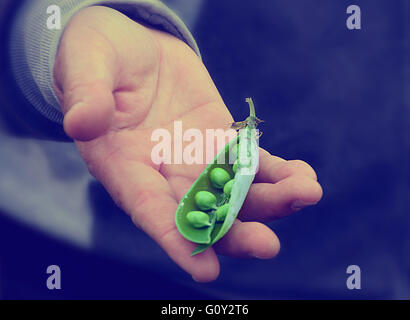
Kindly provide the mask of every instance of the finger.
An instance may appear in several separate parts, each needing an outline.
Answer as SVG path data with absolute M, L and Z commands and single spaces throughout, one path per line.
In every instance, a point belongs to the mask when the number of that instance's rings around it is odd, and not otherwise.
M 265 225 L 257 222 L 241 222 L 237 219 L 234 224 L 226 235 L 217 242 L 213 247 L 218 254 L 227 255 L 239 258 L 248 258 L 269 259 L 274 257 L 280 252 L 280 244 L 279 240 L 273 231 Z
M 115 82 L 114 76 L 116 72 L 116 55 L 109 43 L 102 35 L 87 27 L 82 28 L 74 16 L 63 35 L 54 68 L 55 87 L 65 116 L 64 121 L 64 128 L 67 134 L 74 139 L 83 141 L 94 139 L 106 131 L 110 125 L 114 114 L 115 104 L 113 93 Z
M 208 250 L 202 254 L 191 257 L 191 253 L 197 246 L 184 238 L 178 231 L 175 224 L 175 214 L 177 207 L 177 201 L 165 178 L 158 171 L 140 162 L 119 160 L 113 156 L 105 165 L 106 169 L 99 173 L 100 179 L 119 206 L 125 210 L 131 217 L 135 224 L 142 228 L 170 257 L 176 263 L 197 281 L 204 282 L 215 280 L 219 273 L 219 262 L 213 250 Z
M 266 183 L 256 183 L 252 185 L 242 208 L 239 214 L 240 219 L 246 221 L 271 221 L 297 211 L 307 206 L 316 204 L 321 199 L 323 192 L 319 183 L 309 177 L 301 175 L 293 175 L 274 184 Z
M 293 175 L 304 175 L 314 180 L 318 180 L 315 172 L 311 166 L 305 162 L 300 160 L 291 160 L 287 161 L 281 158 L 274 156 L 270 155 L 266 150 L 260 148 L 259 170 L 255 177 L 255 182 L 274 183 L 284 179 Z
M 195 180 L 188 177 L 176 176 L 169 176 L 171 177 L 166 177 L 167 180 L 174 192 L 176 201 L 179 202 L 183 197 L 192 185 Z

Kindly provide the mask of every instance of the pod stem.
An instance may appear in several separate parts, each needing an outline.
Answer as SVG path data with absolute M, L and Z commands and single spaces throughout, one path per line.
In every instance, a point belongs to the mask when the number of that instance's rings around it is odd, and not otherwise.
M 254 104 L 252 98 L 246 98 L 246 102 L 249 104 L 250 112 L 250 117 L 251 117 L 255 118 L 256 117 L 255 113 L 255 109 Z

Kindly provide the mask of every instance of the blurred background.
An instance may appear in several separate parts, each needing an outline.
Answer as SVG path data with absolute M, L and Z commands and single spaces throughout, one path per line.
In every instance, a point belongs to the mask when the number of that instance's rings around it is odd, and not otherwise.
M 407 0 L 353 1 L 306 0 L 202 1 L 179 0 L 167 2 L 186 21 L 198 43 L 204 61 L 233 117 L 238 120 L 246 118 L 248 110 L 244 98 L 251 96 L 255 103 L 258 117 L 267 121 L 259 128 L 264 132 L 259 145 L 272 153 L 286 159 L 302 159 L 313 166 L 324 189 L 323 200 L 316 206 L 270 224 L 281 240 L 281 251 L 277 258 L 270 261 L 244 260 L 221 257 L 221 275 L 214 283 L 197 284 L 174 264 L 147 236 L 134 227 L 128 217 L 115 206 L 101 185 L 91 178 L 72 144 L 39 137 L 21 124 L 21 118 L 10 118 L 7 112 L 0 112 L 0 297 L 6 299 L 125 299 L 410 299 L 410 226 L 409 115 L 410 89 L 409 30 L 410 4 Z M 25 103 L 11 84 L 0 88 L 1 109 L 18 108 Z M 62 275 L 62 290 L 49 291 L 46 287 L 46 267 L 52 264 L 60 265 Z M 352 4 L 359 4 L 362 15 L 362 30 L 348 30 L 346 8 Z M 348 290 L 346 268 L 354 264 L 361 268 L 361 290 Z M 6 59 L 2 59 L 2 70 L 7 70 Z

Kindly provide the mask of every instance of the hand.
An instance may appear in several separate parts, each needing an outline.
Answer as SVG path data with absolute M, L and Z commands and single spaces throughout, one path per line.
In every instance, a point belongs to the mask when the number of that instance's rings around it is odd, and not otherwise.
M 312 167 L 301 161 L 286 161 L 260 149 L 260 168 L 237 221 L 226 236 L 211 248 L 194 257 L 189 256 L 196 245 L 184 239 L 177 231 L 174 220 L 176 208 L 179 201 L 206 165 L 165 164 L 155 165 L 151 159 L 151 150 L 155 143 L 150 140 L 153 129 L 164 128 L 172 132 L 174 120 L 182 120 L 183 129 L 196 128 L 203 131 L 207 128 L 224 128 L 233 121 L 206 69 L 192 50 L 183 42 L 171 35 L 144 27 L 116 11 L 108 8 L 95 6 L 82 10 L 71 20 L 62 37 L 54 69 L 55 88 L 65 116 L 64 127 L 67 134 L 73 138 L 91 173 L 103 184 L 114 200 L 132 218 L 133 222 L 157 242 L 177 264 L 199 281 L 211 281 L 217 278 L 219 271 L 219 263 L 216 253 L 238 257 L 255 257 L 263 259 L 274 257 L 279 251 L 279 241 L 271 229 L 258 221 L 266 222 L 286 215 L 305 206 L 317 203 L 321 197 L 322 191 Z

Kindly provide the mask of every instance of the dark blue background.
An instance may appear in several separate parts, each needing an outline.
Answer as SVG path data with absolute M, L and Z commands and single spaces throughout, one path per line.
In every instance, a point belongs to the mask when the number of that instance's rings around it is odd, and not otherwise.
M 224 258 L 220 277 L 215 283 L 192 285 L 176 284 L 168 280 L 165 272 L 159 275 L 126 262 L 105 257 L 75 248 L 18 224 L 0 215 L 0 297 L 7 298 L 248 298 L 310 298 L 397 299 L 410 298 L 410 238 L 408 234 L 410 223 L 409 120 L 409 22 L 410 4 L 405 1 L 278 0 L 230 1 L 212 1 L 206 0 L 194 32 L 204 61 L 234 119 L 244 119 L 248 113 L 244 98 L 251 96 L 255 102 L 258 116 L 266 121 L 260 129 L 264 132 L 260 145 L 274 154 L 287 159 L 302 159 L 314 166 L 324 190 L 323 200 L 316 206 L 270 224 L 281 240 L 281 254 L 272 261 L 239 260 L 224 267 Z M 45 289 L 45 268 L 50 264 L 64 265 L 63 290 L 56 292 Z M 362 30 L 351 31 L 346 28 L 346 7 L 351 4 L 359 4 L 362 11 Z M 362 290 L 346 290 L 346 267 L 352 264 L 360 265 L 362 273 Z M 236 284 L 226 283 L 232 268 L 242 271 L 242 277 Z M 216 295 L 208 293 L 210 288 L 223 286 L 235 288 Z M 262 283 L 257 288 L 251 283 Z

